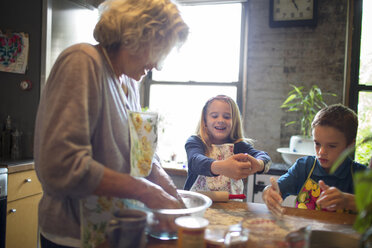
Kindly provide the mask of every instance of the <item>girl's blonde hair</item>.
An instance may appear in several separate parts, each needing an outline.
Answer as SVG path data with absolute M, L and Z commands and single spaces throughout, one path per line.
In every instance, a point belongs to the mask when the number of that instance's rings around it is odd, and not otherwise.
M 231 108 L 232 112 L 232 128 L 229 137 L 228 143 L 236 143 L 244 140 L 247 142 L 252 143 L 253 141 L 244 137 L 244 133 L 239 108 L 235 101 L 231 98 L 225 95 L 217 95 L 217 96 L 210 98 L 205 104 L 202 110 L 201 117 L 197 127 L 197 131 L 196 132 L 203 142 L 206 148 L 206 153 L 208 154 L 211 147 L 211 143 L 208 130 L 206 124 L 207 114 L 208 108 L 212 102 L 216 100 L 223 101 L 229 104 Z
M 183 20 L 176 3 L 171 0 L 107 0 L 99 6 L 100 14 L 100 18 L 94 29 L 94 38 L 104 47 L 110 51 L 114 51 L 123 46 L 132 54 L 140 54 L 148 48 L 150 51 L 150 59 L 159 63 L 161 62 L 174 46 L 180 46 L 186 41 L 189 31 L 188 27 Z

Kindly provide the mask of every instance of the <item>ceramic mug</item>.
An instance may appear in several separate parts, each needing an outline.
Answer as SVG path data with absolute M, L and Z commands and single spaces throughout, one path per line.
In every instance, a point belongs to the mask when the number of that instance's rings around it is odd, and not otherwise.
M 108 224 L 106 231 L 106 235 L 110 245 L 110 248 L 118 248 L 116 247 L 125 248 L 131 248 L 136 247 L 141 248 L 145 247 L 146 241 L 146 236 L 145 232 L 146 226 L 147 215 L 144 211 L 129 209 L 122 209 L 114 212 L 113 217 Z

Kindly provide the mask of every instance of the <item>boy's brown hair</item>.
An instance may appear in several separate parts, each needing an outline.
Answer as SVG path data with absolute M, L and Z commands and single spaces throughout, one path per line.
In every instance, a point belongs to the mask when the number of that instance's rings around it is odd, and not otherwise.
M 358 118 L 356 113 L 351 109 L 341 104 L 334 104 L 326 107 L 320 110 L 316 115 L 312 123 L 312 129 L 319 125 L 323 126 L 327 126 L 335 128 L 344 134 L 348 145 L 352 144 L 356 138 L 358 126 Z

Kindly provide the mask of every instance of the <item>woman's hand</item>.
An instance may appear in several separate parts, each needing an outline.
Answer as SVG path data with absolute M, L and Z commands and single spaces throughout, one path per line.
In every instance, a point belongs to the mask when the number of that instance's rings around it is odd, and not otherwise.
M 335 187 L 331 187 L 324 183 L 324 181 L 320 180 L 319 183 L 320 189 L 321 187 L 322 192 L 316 202 L 320 207 L 326 209 L 330 211 L 334 211 L 338 209 L 349 209 L 355 211 L 356 209 L 354 195 L 347 193 L 345 193 L 341 191 Z
M 180 195 L 178 194 L 177 189 L 174 183 L 170 177 L 164 170 L 160 164 L 158 157 L 156 156 L 155 162 L 153 163 L 152 168 L 150 175 L 145 178 L 158 185 L 169 194 L 174 197 L 180 202 L 181 208 L 186 208 L 186 207 Z
M 146 179 L 139 178 L 141 179 L 139 179 L 144 185 L 145 183 L 145 189 L 140 192 L 139 191 L 138 200 L 142 202 L 148 207 L 154 209 L 167 209 L 182 208 L 182 206 L 179 200 L 174 197 L 166 192 L 165 190 L 158 185 L 151 182 Z
M 245 178 L 252 174 L 256 173 L 258 171 L 262 171 L 264 166 L 263 161 L 255 159 L 255 158 L 247 154 L 241 154 L 236 154 L 224 160 L 217 160 L 212 163 L 211 168 L 212 173 L 218 175 L 223 175 L 230 178 L 237 180 Z
M 270 185 L 266 186 L 263 192 L 262 198 L 268 208 L 273 214 L 278 216 L 282 216 L 283 212 L 283 208 L 282 208 L 281 204 L 283 200 L 280 194 L 280 190 L 276 181 L 274 178 L 269 178 L 272 183 L 272 185 Z M 275 181 L 275 183 L 272 182 Z

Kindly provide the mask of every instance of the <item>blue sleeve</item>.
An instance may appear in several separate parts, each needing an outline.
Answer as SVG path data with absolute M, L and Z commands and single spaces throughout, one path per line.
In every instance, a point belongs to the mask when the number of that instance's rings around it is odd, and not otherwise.
M 188 173 L 186 181 L 184 187 L 185 190 L 189 190 L 193 185 L 197 179 L 198 175 L 211 176 L 217 176 L 211 173 L 211 165 L 214 160 L 204 155 L 205 151 L 204 145 L 200 138 L 196 136 L 192 136 L 186 141 L 185 147 L 187 155 L 188 165 Z
M 298 193 L 301 189 L 307 178 L 307 176 L 310 171 L 313 164 L 315 158 L 311 156 L 307 156 L 309 157 L 303 157 L 298 159 L 289 169 L 286 174 L 283 175 L 277 180 L 280 190 L 283 199 L 290 195 L 297 195 Z
M 188 165 L 188 169 L 189 173 L 200 175 L 209 176 L 216 176 L 211 171 L 211 165 L 215 160 L 206 156 L 205 154 L 205 150 L 204 145 L 200 138 L 196 136 L 191 136 L 187 141 L 185 145 L 185 147 L 187 155 Z

